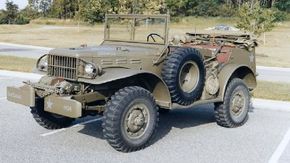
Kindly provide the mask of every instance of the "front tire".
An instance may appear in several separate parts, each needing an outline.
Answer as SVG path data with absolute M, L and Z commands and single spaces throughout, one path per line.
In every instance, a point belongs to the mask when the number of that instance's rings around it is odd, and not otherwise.
M 241 126 L 247 122 L 248 118 L 248 114 L 250 107 L 250 95 L 249 90 L 247 86 L 242 79 L 235 78 L 231 80 L 231 81 L 227 87 L 225 94 L 224 101 L 223 103 L 219 103 L 215 104 L 215 117 L 217 124 L 223 127 L 232 128 Z
M 118 151 L 125 152 L 130 152 L 139 150 L 144 148 L 149 145 L 158 123 L 158 109 L 156 104 L 150 92 L 143 88 L 135 86 L 130 87 L 126 87 L 118 91 L 112 96 L 110 101 L 107 102 L 103 120 L 103 132 L 104 136 L 110 145 Z
M 58 115 L 44 111 L 44 108 L 43 99 L 38 99 L 37 98 L 35 107 L 31 107 L 31 113 L 36 122 L 41 126 L 47 129 L 51 129 L 49 130 L 64 128 L 70 126 L 71 124 L 74 120 L 73 118 L 70 118 Z

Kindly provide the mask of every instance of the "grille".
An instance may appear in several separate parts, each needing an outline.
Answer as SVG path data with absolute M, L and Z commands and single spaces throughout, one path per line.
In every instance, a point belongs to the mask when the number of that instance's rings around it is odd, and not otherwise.
M 78 62 L 77 58 L 72 57 L 62 56 L 48 55 L 48 75 L 57 77 L 61 77 L 65 79 L 71 79 L 75 80 L 77 77 L 77 62 Z

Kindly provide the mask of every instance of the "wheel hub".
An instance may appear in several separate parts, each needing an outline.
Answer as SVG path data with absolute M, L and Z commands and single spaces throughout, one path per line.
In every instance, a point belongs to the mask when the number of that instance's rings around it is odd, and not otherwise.
M 232 112 L 236 115 L 239 115 L 241 113 L 245 106 L 245 98 L 241 92 L 237 92 L 233 97 L 232 104 L 232 110 L 231 108 Z
M 132 112 L 128 118 L 128 127 L 131 132 L 135 132 L 139 130 L 144 124 L 145 120 L 145 118 L 141 111 L 139 110 L 136 110 L 132 111 Z
M 198 67 L 196 63 L 192 61 L 188 61 L 182 66 L 181 71 L 179 75 L 179 84 L 181 89 L 185 92 L 189 93 L 193 91 L 196 87 L 198 83 L 199 79 L 199 71 Z
M 145 130 L 147 126 L 148 118 L 148 111 L 147 106 L 139 104 L 141 105 L 136 105 L 131 108 L 127 114 L 126 118 L 125 123 L 126 132 L 129 137 L 134 138 L 139 137 L 143 135 Z

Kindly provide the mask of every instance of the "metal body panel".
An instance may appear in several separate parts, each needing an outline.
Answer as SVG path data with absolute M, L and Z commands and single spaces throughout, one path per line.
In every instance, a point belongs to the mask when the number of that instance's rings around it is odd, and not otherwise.
M 255 88 L 257 84 L 255 76 L 255 71 L 248 65 L 229 64 L 228 64 L 222 69 L 218 76 L 219 76 L 220 87 L 219 96 L 222 100 L 223 100 L 227 85 L 229 82 L 231 78 L 236 71 L 240 69 L 245 72 L 248 71 L 242 79 L 244 80 L 250 89 L 251 90 Z M 250 76 L 252 76 L 251 80 L 249 80 L 246 78 Z
M 72 48 L 60 48 L 54 49 L 49 52 L 49 54 L 61 56 L 74 57 L 78 58 L 83 57 L 83 58 L 100 57 L 112 56 L 121 55 L 155 55 L 153 54 L 158 55 L 160 54 L 158 52 L 162 51 L 165 45 L 155 44 L 135 43 L 107 41 L 104 41 L 101 45 L 97 46 L 86 47 Z
M 34 107 L 35 105 L 35 92 L 33 87 L 26 85 L 19 87 L 7 87 L 7 99 L 8 101 L 20 104 L 31 107 Z
M 103 70 L 104 72 L 102 75 L 92 80 L 93 79 L 82 79 L 84 78 L 77 80 L 80 82 L 90 83 L 93 84 L 98 85 L 102 84 L 107 83 L 118 80 L 123 79 L 134 76 L 140 74 L 151 74 L 157 77 L 159 75 L 156 75 L 151 72 L 146 71 L 142 70 L 131 69 L 121 68 L 108 68 Z M 161 80 L 159 77 L 158 78 Z
M 60 97 L 55 95 L 51 95 L 44 98 L 44 110 L 48 112 L 53 113 L 64 116 L 72 118 L 78 118 L 82 116 L 82 106 L 80 102 L 71 99 L 71 96 L 67 97 Z
M 129 81 L 131 77 L 135 77 L 139 79 L 142 83 L 146 83 L 151 86 L 152 93 L 154 96 L 157 103 L 161 106 L 165 108 L 170 108 L 171 102 L 170 92 L 169 91 L 165 83 L 160 76 L 160 74 L 158 75 L 148 71 L 135 69 L 114 68 L 110 68 L 103 70 L 104 74 L 98 77 L 93 80 L 89 79 L 80 79 L 77 81 L 81 82 L 88 83 L 96 85 L 100 85 L 113 82 L 119 80 L 125 80 Z

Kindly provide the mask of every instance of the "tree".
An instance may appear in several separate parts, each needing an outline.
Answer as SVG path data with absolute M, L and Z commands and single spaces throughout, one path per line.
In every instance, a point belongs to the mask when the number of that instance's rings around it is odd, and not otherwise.
M 28 4 L 29 8 L 33 9 L 37 11 L 39 10 L 39 0 L 28 0 Z
M 51 6 L 52 2 L 52 0 L 40 0 L 38 1 L 39 5 L 38 7 L 39 9 L 42 13 L 45 18 L 47 16 Z
M 39 17 L 40 15 L 38 11 L 33 8 L 32 9 L 29 5 L 25 7 L 25 8 L 21 10 L 19 14 L 23 15 L 23 17 L 25 17 L 29 19 L 35 19 Z
M 290 12 L 290 0 L 279 0 L 279 1 L 275 3 L 275 8 L 276 6 L 279 10 L 288 12 L 289 14 Z
M 266 32 L 270 31 L 274 28 L 275 24 L 275 13 L 274 11 L 269 9 L 262 9 L 258 3 L 255 3 L 252 7 L 248 4 L 245 4 L 240 8 L 238 16 L 239 18 L 237 25 L 237 27 L 245 31 L 246 31 L 250 32 L 259 37 L 262 34 Z M 264 45 L 265 43 L 265 34 L 264 36 Z
M 4 22 L 7 24 L 14 24 L 18 15 L 18 5 L 14 4 L 12 1 L 8 1 L 8 0 L 6 2 L 6 10 L 4 12 L 4 18 L 5 16 L 4 20 L 5 18 Z
M 26 18 L 23 14 L 19 12 L 18 7 L 18 6 L 11 1 L 6 0 L 6 9 L 1 11 L 0 14 L 0 24 L 25 24 L 29 23 L 30 20 Z
M 103 21 L 106 13 L 125 14 L 139 13 L 140 14 L 151 14 L 158 13 L 162 10 L 163 0 L 85 0 L 80 2 L 76 17 L 81 18 L 85 21 L 94 24 L 94 23 Z
M 49 16 L 61 19 L 70 19 L 74 18 L 74 17 L 79 9 L 79 6 L 80 0 L 53 0 L 52 2 Z

